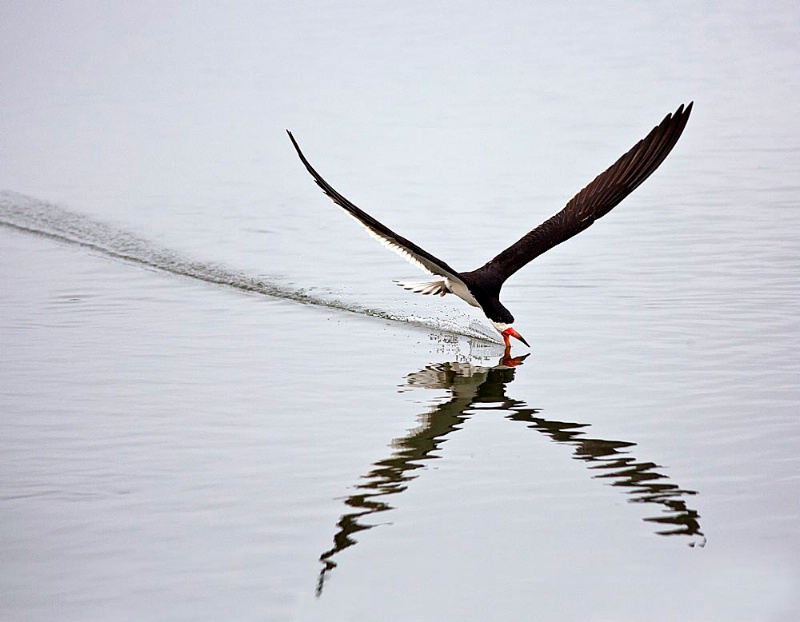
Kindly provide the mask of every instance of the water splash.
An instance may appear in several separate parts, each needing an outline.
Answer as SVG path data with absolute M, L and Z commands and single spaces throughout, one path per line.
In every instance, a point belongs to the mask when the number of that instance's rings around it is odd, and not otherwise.
M 401 314 L 342 301 L 312 289 L 294 288 L 217 264 L 194 261 L 172 250 L 157 245 L 136 235 L 83 215 L 66 210 L 56 205 L 14 192 L 4 191 L 0 193 L 0 225 L 67 243 L 84 247 L 103 254 L 174 274 L 214 284 L 292 301 L 409 324 L 439 332 L 461 336 L 484 342 L 498 343 L 498 338 L 490 328 L 474 320 L 465 325 L 458 321 Z

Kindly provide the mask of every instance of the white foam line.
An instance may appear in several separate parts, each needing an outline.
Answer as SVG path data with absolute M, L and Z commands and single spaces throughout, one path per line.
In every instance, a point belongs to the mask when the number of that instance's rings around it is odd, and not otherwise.
M 405 316 L 322 297 L 308 290 L 291 288 L 218 265 L 198 262 L 182 257 L 174 251 L 156 245 L 133 234 L 40 200 L 10 191 L 1 191 L 0 196 L 0 224 L 25 232 L 92 249 L 106 255 L 154 268 L 162 271 L 244 291 L 258 293 L 277 298 L 390 320 L 428 329 L 498 344 L 498 339 L 489 328 L 473 320 L 468 326 L 445 320 L 415 316 Z

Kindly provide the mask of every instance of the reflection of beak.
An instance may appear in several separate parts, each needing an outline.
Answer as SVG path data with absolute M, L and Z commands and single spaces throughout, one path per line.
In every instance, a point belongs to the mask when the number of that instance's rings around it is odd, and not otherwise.
M 511 357 L 511 350 L 510 346 L 506 346 L 504 354 L 501 358 L 499 362 L 500 366 L 512 368 L 521 365 L 525 359 L 529 357 L 530 353 L 517 357 Z
M 500 333 L 503 337 L 506 346 L 510 346 L 510 337 L 514 337 L 522 342 L 526 346 L 530 347 L 526 340 L 514 329 L 511 327 L 509 327 Z

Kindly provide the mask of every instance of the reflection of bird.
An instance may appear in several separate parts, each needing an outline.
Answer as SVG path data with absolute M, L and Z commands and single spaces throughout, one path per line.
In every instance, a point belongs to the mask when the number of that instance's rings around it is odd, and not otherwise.
M 500 411 L 507 420 L 519 422 L 557 443 L 573 449 L 572 457 L 587 464 L 596 477 L 625 490 L 631 501 L 661 508 L 660 514 L 642 519 L 658 525 L 657 534 L 665 536 L 689 536 L 689 546 L 705 546 L 705 537 L 700 528 L 699 513 L 687 505 L 687 498 L 696 495 L 696 491 L 681 488 L 659 471 L 660 466 L 652 462 L 639 460 L 632 453 L 634 442 L 587 437 L 590 424 L 547 419 L 540 416 L 541 410 L 506 395 L 506 389 L 515 378 L 517 369 L 529 355 L 512 358 L 504 355 L 494 367 L 487 367 L 461 362 L 449 362 L 430 365 L 407 376 L 403 388 L 421 388 L 448 391 L 448 397 L 432 399 L 420 418 L 420 424 L 391 442 L 392 452 L 390 456 L 374 463 L 344 502 L 346 509 L 338 521 L 332 547 L 319 556 L 323 566 L 318 577 L 317 594 L 321 595 L 327 578 L 335 567 L 342 552 L 358 543 L 355 535 L 375 527 L 377 514 L 391 511 L 403 493 L 431 460 L 445 458 L 442 448 L 449 436 L 462 428 L 471 418 L 487 411 Z
M 424 294 L 455 294 L 472 306 L 480 307 L 502 336 L 507 347 L 511 336 L 527 343 L 511 325 L 514 320 L 513 315 L 500 303 L 499 296 L 502 285 L 508 278 L 536 257 L 587 228 L 597 219 L 605 215 L 651 175 L 665 159 L 680 137 L 689 117 L 693 103 L 685 107 L 681 105 L 674 114 L 670 114 L 644 138 L 570 200 L 562 210 L 530 232 L 478 269 L 460 273 L 412 242 L 396 233 L 356 206 L 329 185 L 310 164 L 301 151 L 291 132 L 287 132 L 301 160 L 316 182 L 329 197 L 363 225 L 372 236 L 422 269 L 443 279 L 427 282 L 399 284 L 411 291 Z

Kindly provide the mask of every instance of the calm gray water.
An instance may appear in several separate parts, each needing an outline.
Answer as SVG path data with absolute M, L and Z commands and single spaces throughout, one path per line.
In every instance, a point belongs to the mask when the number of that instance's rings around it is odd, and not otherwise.
M 800 122 L 800 46 L 795 33 L 800 11 L 794 3 L 601 3 L 463 5 L 455 9 L 413 2 L 391 7 L 365 4 L 141 3 L 137 5 L 27 2 L 1 6 L 0 111 L 0 617 L 4 620 L 796 620 L 800 613 L 800 282 Z M 290 127 L 316 168 L 352 201 L 459 269 L 473 269 L 547 217 L 679 104 L 695 100 L 695 109 L 684 136 L 660 170 L 607 218 L 515 275 L 502 292 L 532 350 L 516 347 L 509 366 L 481 315 L 458 300 L 425 298 L 402 291 L 391 280 L 423 276 L 369 238 L 322 195 L 297 160 L 283 130 Z

